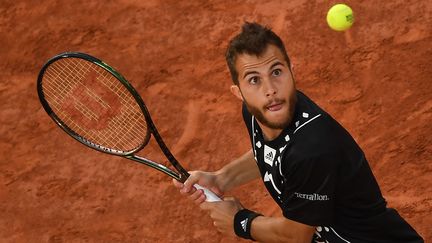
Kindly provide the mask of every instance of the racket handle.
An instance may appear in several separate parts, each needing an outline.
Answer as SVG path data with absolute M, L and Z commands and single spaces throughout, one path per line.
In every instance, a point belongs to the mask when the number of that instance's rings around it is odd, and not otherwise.
M 197 184 L 194 185 L 194 186 L 198 191 L 198 189 L 203 190 L 204 193 L 206 197 L 206 201 L 209 202 L 215 202 L 222 201 L 217 195 L 208 189 L 201 186 Z

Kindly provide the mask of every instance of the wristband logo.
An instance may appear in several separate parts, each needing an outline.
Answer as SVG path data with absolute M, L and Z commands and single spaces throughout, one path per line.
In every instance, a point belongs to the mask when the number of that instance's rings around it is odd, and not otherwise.
M 248 218 L 246 218 L 246 219 L 240 222 L 242 228 L 245 233 L 247 230 L 247 226 Z
M 304 199 L 312 201 L 326 201 L 330 200 L 329 196 L 327 195 L 323 195 L 315 193 L 311 194 L 306 194 L 295 192 L 294 193 L 297 198 L 299 198 Z

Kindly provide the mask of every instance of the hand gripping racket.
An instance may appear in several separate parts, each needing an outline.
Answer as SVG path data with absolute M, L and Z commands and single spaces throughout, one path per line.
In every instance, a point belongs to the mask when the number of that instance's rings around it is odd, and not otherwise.
M 99 59 L 83 53 L 70 52 L 60 54 L 52 58 L 42 67 L 37 80 L 37 89 L 40 101 L 44 109 L 60 128 L 79 142 L 98 151 L 123 157 L 156 169 L 183 183 L 189 177 L 189 173 L 182 167 L 169 150 L 161 138 L 142 99 L 138 93 L 124 77 L 111 67 Z M 150 139 L 152 134 L 164 154 L 176 171 L 149 159 L 137 156 L 136 153 L 145 147 Z M 220 201 L 219 197 L 211 191 L 196 184 L 195 188 L 203 190 L 209 202 Z

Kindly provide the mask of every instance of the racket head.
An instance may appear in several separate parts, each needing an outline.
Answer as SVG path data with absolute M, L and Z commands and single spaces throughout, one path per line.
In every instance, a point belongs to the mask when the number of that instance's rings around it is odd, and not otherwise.
M 42 68 L 38 76 L 37 85 L 38 96 L 43 107 L 48 114 L 55 122 L 60 127 L 68 134 L 81 143 L 96 150 L 114 155 L 127 156 L 135 153 L 143 148 L 148 142 L 150 138 L 150 129 L 151 119 L 147 109 L 140 95 L 124 77 L 112 67 L 100 60 L 87 54 L 78 52 L 66 52 L 51 58 Z

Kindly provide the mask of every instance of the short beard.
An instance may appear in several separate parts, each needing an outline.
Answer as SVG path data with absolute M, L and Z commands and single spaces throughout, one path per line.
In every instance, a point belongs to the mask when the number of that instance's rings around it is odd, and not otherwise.
M 248 103 L 244 98 L 243 100 L 249 112 L 263 125 L 272 129 L 283 129 L 285 128 L 291 123 L 294 112 L 297 99 L 296 93 L 294 91 L 294 93 L 289 99 L 289 112 L 288 116 L 286 120 L 282 122 L 271 122 L 267 120 L 264 116 L 263 112 L 262 112 L 257 108 L 248 104 Z

